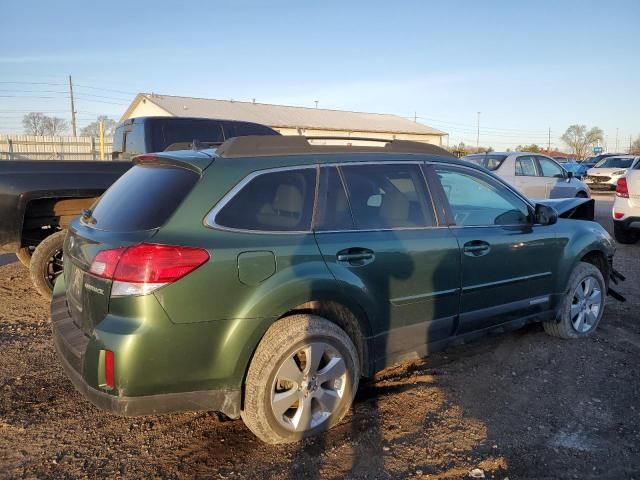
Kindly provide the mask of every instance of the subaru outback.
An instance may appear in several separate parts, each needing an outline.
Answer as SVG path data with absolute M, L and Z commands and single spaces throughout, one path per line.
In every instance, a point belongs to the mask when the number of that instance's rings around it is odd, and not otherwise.
M 360 379 L 393 364 L 481 336 L 486 332 L 517 328 L 529 322 L 542 322 L 547 333 L 570 340 L 592 334 L 603 314 L 615 244 L 603 228 L 593 221 L 576 219 L 581 206 L 594 206 L 591 199 L 558 200 L 554 205 L 534 204 L 487 169 L 454 159 L 441 147 L 393 140 L 381 146 L 320 145 L 303 137 L 270 137 L 233 138 L 215 150 L 167 152 L 136 157 L 134 164 L 81 218 L 72 221 L 64 244 L 65 272 L 56 282 L 51 307 L 54 341 L 62 367 L 77 389 L 97 407 L 126 416 L 210 409 L 244 421 L 251 431 L 268 443 L 289 442 L 324 431 L 339 422 L 351 406 Z M 572 218 L 558 218 L 569 207 Z

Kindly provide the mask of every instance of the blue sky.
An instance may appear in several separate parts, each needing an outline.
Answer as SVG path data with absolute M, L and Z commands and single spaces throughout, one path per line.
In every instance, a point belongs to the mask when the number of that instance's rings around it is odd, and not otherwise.
M 311 106 L 318 100 L 320 108 L 392 113 L 412 118 L 415 111 L 420 121 L 451 133 L 450 143 L 464 142 L 474 144 L 477 112 L 481 112 L 481 143 L 502 149 L 529 142 L 546 143 L 548 127 L 552 129 L 552 146 L 562 146 L 559 137 L 569 124 L 580 123 L 605 129 L 610 150 L 614 149 L 617 128 L 620 150 L 629 144 L 629 135 L 640 136 L 640 34 L 637 28 L 640 18 L 640 1 L 518 1 L 314 2 L 194 1 L 62 2 L 18 0 L 3 3 L 0 29 L 0 133 L 19 132 L 21 115 L 27 111 L 42 111 L 68 119 L 65 76 L 72 73 L 76 87 L 79 124 L 84 125 L 101 112 L 118 119 L 136 92 L 147 92 Z

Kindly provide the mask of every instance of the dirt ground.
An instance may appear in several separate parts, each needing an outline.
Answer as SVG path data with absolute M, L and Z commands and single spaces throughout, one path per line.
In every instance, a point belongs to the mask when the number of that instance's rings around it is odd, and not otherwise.
M 536 325 L 432 355 L 424 361 L 409 362 L 387 370 L 362 385 L 352 411 L 339 426 L 322 437 L 296 445 L 272 447 L 261 443 L 238 421 L 223 421 L 209 413 L 181 414 L 141 418 L 121 418 L 100 411 L 77 394 L 57 363 L 50 335 L 47 305 L 31 287 L 26 270 L 16 263 L 0 266 L 0 477 L 5 478 L 263 478 L 473 478 L 471 471 L 479 468 L 487 478 L 612 478 L 640 478 L 640 245 L 619 246 L 615 266 L 629 278 L 619 290 L 629 299 L 625 305 L 610 299 L 598 333 L 583 341 L 564 341 L 548 336 Z M 609 200 L 597 201 L 602 223 L 609 226 Z

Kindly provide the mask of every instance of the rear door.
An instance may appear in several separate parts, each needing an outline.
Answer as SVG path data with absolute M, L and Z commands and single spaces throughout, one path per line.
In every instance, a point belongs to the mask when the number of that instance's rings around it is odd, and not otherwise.
M 520 155 L 515 160 L 515 179 L 514 184 L 523 194 L 529 198 L 546 198 L 547 189 L 545 180 L 539 176 L 538 171 L 537 164 L 533 155 Z
M 321 184 L 315 229 L 315 235 L 323 257 L 336 279 L 365 293 L 371 304 L 369 312 L 376 340 L 376 348 L 379 365 L 385 365 L 407 352 L 424 350 L 426 344 L 447 338 L 453 333 L 459 298 L 459 253 L 457 241 L 447 227 L 438 227 L 432 202 L 419 163 L 386 163 L 327 166 L 321 168 Z
M 461 283 L 460 323 L 458 333 L 465 333 L 546 311 L 550 308 L 554 274 L 563 250 L 562 244 L 556 240 L 556 226 L 533 225 L 529 205 L 508 187 L 492 177 L 475 169 L 434 164 L 437 180 L 447 201 L 455 225 L 451 228 L 461 248 L 460 260 L 462 268 Z

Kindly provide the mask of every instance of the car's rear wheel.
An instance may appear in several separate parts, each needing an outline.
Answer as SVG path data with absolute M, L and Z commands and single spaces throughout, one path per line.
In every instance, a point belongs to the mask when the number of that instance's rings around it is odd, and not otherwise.
M 268 443 L 280 443 L 293 442 L 329 429 L 341 420 L 349 409 L 358 386 L 360 367 L 355 346 L 344 330 L 324 318 L 312 315 L 294 315 L 279 320 L 270 327 L 257 348 L 250 365 L 245 384 L 244 403 L 241 415 L 248 428 L 262 440 Z
M 617 242 L 624 244 L 633 244 L 637 242 L 639 235 L 635 232 L 629 229 L 628 229 L 621 225 L 614 223 L 614 236 Z
M 557 320 L 544 323 L 544 330 L 550 335 L 566 339 L 580 338 L 591 334 L 596 328 L 604 312 L 606 292 L 606 285 L 602 274 L 598 268 L 591 264 L 581 261 L 575 268 L 571 275 L 565 299 L 559 312 Z
M 24 247 L 19 249 L 16 253 L 16 255 L 18 259 L 25 267 L 29 268 L 34 249 L 33 247 Z
M 576 195 L 577 198 L 588 198 L 588 194 L 587 193 L 583 191 L 579 191 Z
M 50 299 L 52 295 L 53 286 L 56 279 L 63 271 L 63 258 L 62 249 L 66 231 L 63 230 L 55 233 L 45 238 L 36 248 L 32 256 L 29 268 L 32 282 L 38 292 L 44 297 Z

